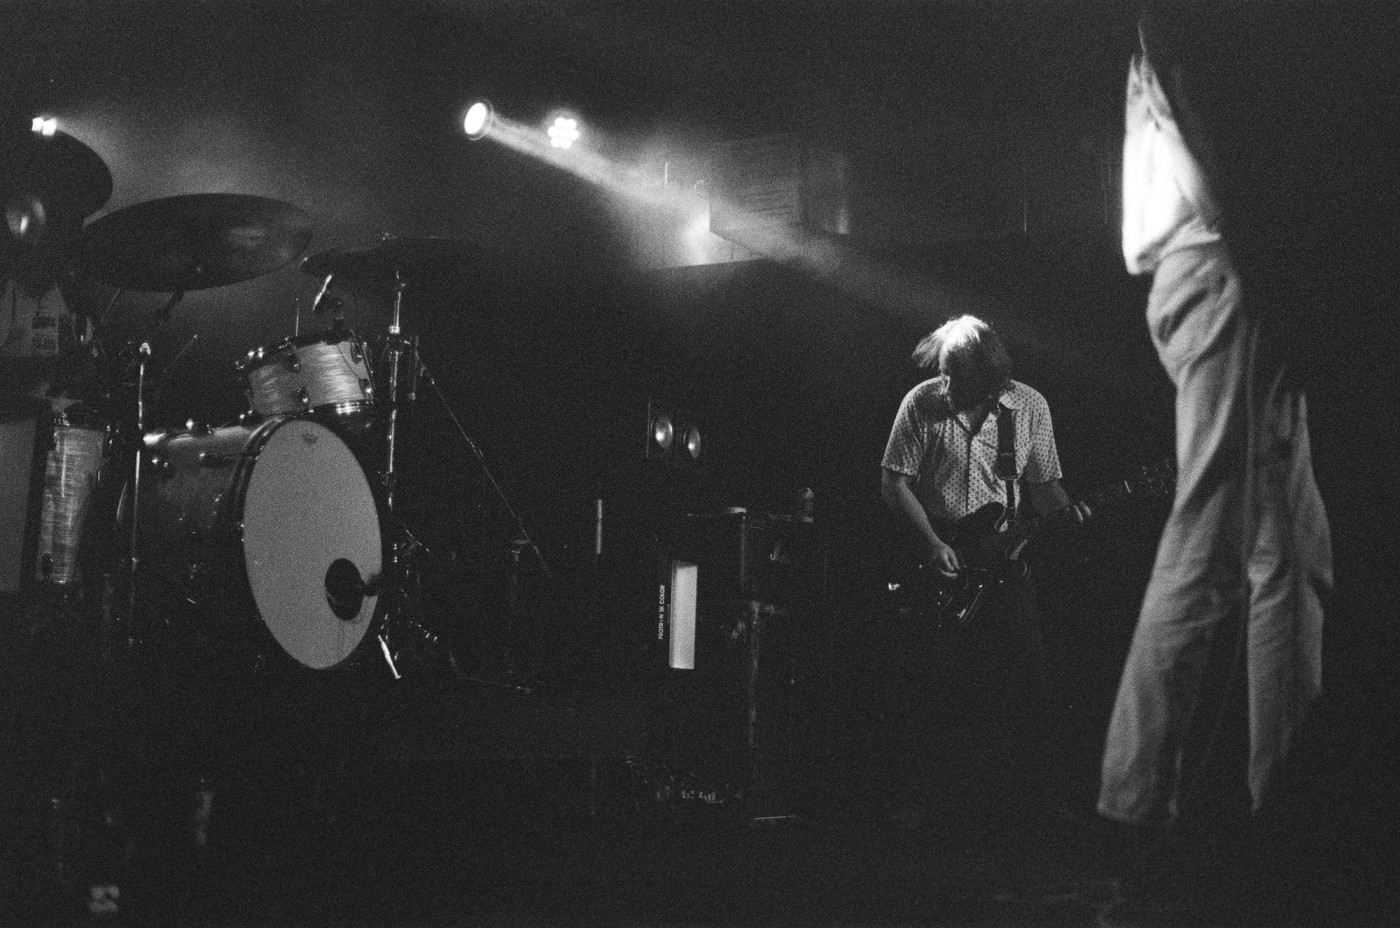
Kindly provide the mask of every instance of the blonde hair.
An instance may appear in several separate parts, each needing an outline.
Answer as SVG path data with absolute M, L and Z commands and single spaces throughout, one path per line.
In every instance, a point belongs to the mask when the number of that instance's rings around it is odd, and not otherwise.
M 918 366 L 937 371 L 945 352 L 975 360 L 988 371 L 998 388 L 1004 387 L 1012 377 L 1012 360 L 1003 340 L 986 322 L 972 315 L 965 314 L 951 319 L 919 341 L 911 356 Z

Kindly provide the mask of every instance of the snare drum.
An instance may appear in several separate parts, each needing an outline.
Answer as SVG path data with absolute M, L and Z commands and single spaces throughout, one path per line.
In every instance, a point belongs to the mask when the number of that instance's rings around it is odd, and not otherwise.
M 352 334 L 342 332 L 288 339 L 273 347 L 259 347 L 249 352 L 237 369 L 247 377 L 249 406 L 252 411 L 264 417 L 313 413 L 324 421 L 328 419 L 351 425 L 365 424 L 373 419 L 373 385 L 371 372 L 362 342 Z
M 48 452 L 44 474 L 34 576 L 36 580 L 70 587 L 80 580 L 80 558 L 84 530 L 110 451 L 109 429 L 78 425 L 60 415 L 54 420 L 52 448 Z
M 377 616 L 379 576 L 386 562 L 376 497 L 350 448 L 326 426 L 304 418 L 275 417 L 254 426 L 241 425 L 146 435 L 148 481 L 143 481 L 141 495 L 142 586 L 158 598 L 163 589 L 167 602 L 194 606 L 195 637 L 265 654 L 267 632 L 278 649 L 303 666 L 320 670 L 342 663 L 359 645 Z

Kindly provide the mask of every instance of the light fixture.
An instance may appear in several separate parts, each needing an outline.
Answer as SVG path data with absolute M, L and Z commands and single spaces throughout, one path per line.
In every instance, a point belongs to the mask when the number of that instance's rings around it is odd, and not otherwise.
M 581 137 L 578 122 L 575 118 L 561 115 L 556 117 L 547 130 L 551 146 L 557 148 L 567 150 Z
M 31 127 L 33 132 L 37 135 L 47 138 L 51 138 L 56 134 L 57 128 L 57 119 L 52 117 L 38 116 L 32 120 Z
M 4 205 L 6 224 L 12 239 L 17 242 L 33 245 L 43 238 L 48 226 L 48 215 L 43 201 L 38 197 L 28 193 L 18 192 L 6 198 Z
M 491 104 L 485 100 L 473 102 L 467 109 L 463 123 L 464 132 L 473 140 L 478 140 L 486 135 L 492 124 L 494 113 Z

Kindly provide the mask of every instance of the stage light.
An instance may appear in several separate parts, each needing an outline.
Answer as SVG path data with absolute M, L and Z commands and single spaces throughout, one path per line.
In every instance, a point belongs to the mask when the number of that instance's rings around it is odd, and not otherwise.
M 463 124 L 463 129 L 470 139 L 476 140 L 485 136 L 493 121 L 493 111 L 489 102 L 483 100 L 473 103 L 467 110 Z
M 581 137 L 577 120 L 570 117 L 560 116 L 555 118 L 547 131 L 552 147 L 568 150 Z
M 51 138 L 56 134 L 57 128 L 57 119 L 52 117 L 37 116 L 33 119 L 31 125 L 32 131 L 37 135 L 47 138 Z
M 31 245 L 43 238 L 48 225 L 47 211 L 41 199 L 29 194 L 17 193 L 7 199 L 4 204 L 6 223 L 13 240 Z

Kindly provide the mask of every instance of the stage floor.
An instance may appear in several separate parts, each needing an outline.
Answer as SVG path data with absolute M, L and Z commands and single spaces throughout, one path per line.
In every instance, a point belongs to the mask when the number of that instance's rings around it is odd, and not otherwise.
M 1086 926 L 1115 895 L 1091 808 L 1090 771 L 1062 815 L 1036 819 L 1015 811 L 1013 776 L 963 764 L 911 791 L 874 717 L 807 705 L 783 775 L 766 794 L 739 795 L 708 766 L 702 774 L 656 749 L 657 717 L 673 717 L 696 693 L 682 690 L 660 698 L 654 679 L 554 682 L 447 678 L 366 681 L 347 674 L 334 686 L 268 682 L 247 688 L 127 669 L 93 676 L 14 659 L 6 667 L 5 774 L 1 920 L 4 924 L 113 923 L 184 926 L 337 925 L 919 925 Z M 1319 795 L 1282 855 L 1288 903 L 1278 925 L 1394 925 L 1396 837 L 1380 781 L 1397 773 L 1393 749 L 1371 765 L 1372 783 Z M 670 733 L 709 728 L 714 716 L 701 713 Z

